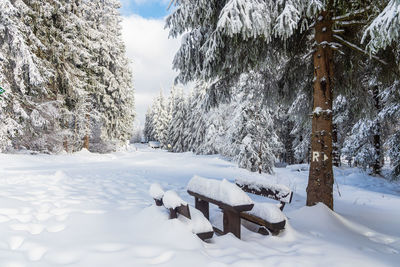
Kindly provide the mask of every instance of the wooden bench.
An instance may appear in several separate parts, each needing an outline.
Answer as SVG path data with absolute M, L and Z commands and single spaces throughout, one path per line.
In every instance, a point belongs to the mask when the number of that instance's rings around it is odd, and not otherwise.
M 163 206 L 169 210 L 169 219 L 180 219 L 183 223 L 187 224 L 189 228 L 191 228 L 192 232 L 197 235 L 200 239 L 204 240 L 212 238 L 214 233 L 212 227 L 207 218 L 205 218 L 201 212 L 197 210 L 192 208 L 184 201 L 173 191 L 170 190 L 165 193 L 159 184 L 152 184 L 150 188 L 150 194 L 153 198 L 157 206 Z M 187 219 L 185 219 L 180 217 L 179 215 L 181 215 Z
M 241 178 L 235 180 L 236 185 L 246 192 L 270 198 L 280 202 L 279 207 L 274 204 L 268 203 L 258 203 L 256 202 L 253 210 L 240 213 L 241 218 L 261 226 L 258 230 L 259 233 L 264 234 L 269 234 L 270 231 L 274 236 L 285 228 L 286 220 L 282 212 L 281 212 L 286 204 L 292 202 L 293 193 L 290 189 L 283 185 L 271 184 L 261 178 L 239 179 Z
M 239 188 L 234 184 L 230 183 L 226 180 L 221 181 L 217 180 L 203 178 L 198 176 L 195 176 L 189 181 L 187 193 L 195 198 L 195 208 L 201 211 L 206 218 L 209 219 L 209 203 L 216 205 L 223 211 L 223 230 L 213 227 L 215 232 L 219 234 L 225 234 L 229 232 L 233 233 L 236 237 L 240 238 L 241 234 L 241 221 L 240 216 L 241 212 L 248 211 L 252 209 L 254 205 L 251 199 Z

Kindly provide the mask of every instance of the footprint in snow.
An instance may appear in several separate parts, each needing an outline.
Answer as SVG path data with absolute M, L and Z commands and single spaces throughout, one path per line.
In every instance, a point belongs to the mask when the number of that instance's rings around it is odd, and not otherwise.
M 17 215 L 19 213 L 17 209 L 11 209 L 1 208 L 0 211 L 0 215 L 10 216 Z
M 154 258 L 149 261 L 149 263 L 153 265 L 162 264 L 167 262 L 172 259 L 175 254 L 173 251 L 168 251 L 161 254 L 161 255 Z
M 31 243 L 33 244 L 29 244 L 29 247 L 27 251 L 27 255 L 29 260 L 32 261 L 40 261 L 44 255 L 47 251 L 47 248 L 43 247 L 39 245 L 35 244 Z
M 16 250 L 20 248 L 23 243 L 25 239 L 25 237 L 19 236 L 14 236 L 10 237 L 8 242 L 9 246 L 10 249 L 12 250 Z
M 94 246 L 93 249 L 98 252 L 107 253 L 118 252 L 126 249 L 128 246 L 124 244 L 118 243 L 103 243 Z
M 317 237 L 324 237 L 324 235 L 322 233 L 313 231 L 310 231 L 311 234 Z
M 0 215 L 0 223 L 2 223 L 7 222 L 11 220 L 8 216 Z
M 52 215 L 48 213 L 39 213 L 35 215 L 35 217 L 38 221 L 43 222 L 44 222 L 50 219 L 53 215 Z
M 41 224 L 14 224 L 10 225 L 10 228 L 16 231 L 26 231 L 32 234 L 32 235 L 36 235 L 40 234 L 44 230 L 45 226 Z
M 32 215 L 28 214 L 16 214 L 18 215 L 13 215 L 12 217 L 17 220 L 21 223 L 28 223 L 32 221 Z
M 2 266 L 7 267 L 26 267 L 26 265 L 24 263 L 20 262 L 11 261 L 9 262 L 2 263 Z
M 58 224 L 58 225 L 47 226 L 46 229 L 49 233 L 57 233 L 62 231 L 65 230 L 66 226 L 67 225 L 62 224 Z
M 391 244 L 397 241 L 397 240 L 391 237 L 376 233 L 370 232 L 365 232 L 364 235 L 370 239 L 372 241 L 377 243 L 384 244 L 386 245 Z
M 72 250 L 71 251 L 67 251 L 47 253 L 44 258 L 47 262 L 48 261 L 53 264 L 64 265 L 70 265 L 78 263 L 82 258 L 83 256 L 83 252 Z

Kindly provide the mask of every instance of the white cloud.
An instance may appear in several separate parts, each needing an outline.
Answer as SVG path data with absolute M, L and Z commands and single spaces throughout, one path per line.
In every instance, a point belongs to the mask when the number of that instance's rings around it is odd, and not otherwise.
M 122 25 L 122 36 L 126 46 L 128 58 L 131 59 L 133 66 L 134 86 L 135 88 L 136 110 L 139 120 L 144 124 L 144 119 L 147 108 L 151 105 L 152 100 L 159 92 L 162 88 L 166 94 L 172 85 L 177 73 L 172 70 L 172 64 L 173 58 L 180 45 L 180 40 L 176 39 L 168 39 L 168 30 L 164 29 L 164 20 L 148 19 L 135 15 L 131 16 L 123 18 Z

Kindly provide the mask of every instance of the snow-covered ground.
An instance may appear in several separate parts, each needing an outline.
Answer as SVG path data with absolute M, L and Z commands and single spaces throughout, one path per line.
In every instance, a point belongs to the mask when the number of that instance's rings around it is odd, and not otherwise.
M 217 156 L 197 156 L 190 153 L 174 154 L 138 145 L 140 149 L 104 155 L 82 152 L 71 155 L 16 155 L 0 154 L 0 267 L 30 267 L 83 266 L 87 267 L 176 266 L 204 267 L 243 266 L 400 266 L 400 185 L 366 175 L 357 169 L 336 169 L 335 200 L 335 214 L 320 204 L 314 207 L 304 207 L 308 172 L 292 167 L 275 169 L 276 173 L 268 178 L 271 182 L 278 182 L 288 186 L 295 192 L 292 204 L 286 206 L 284 212 L 289 220 L 287 228 L 280 236 L 263 236 L 242 228 L 242 240 L 238 240 L 233 235 L 215 236 L 208 244 L 195 237 L 179 220 L 169 220 L 164 207 L 155 207 L 148 191 L 151 184 L 157 182 L 166 190 L 173 189 L 187 202 L 193 204 L 193 200 L 186 192 L 186 184 L 195 175 L 209 178 L 234 180 L 234 178 L 254 175 Z M 219 224 L 222 217 L 214 206 L 210 211 L 212 223 Z M 251 196 L 259 202 L 264 198 Z

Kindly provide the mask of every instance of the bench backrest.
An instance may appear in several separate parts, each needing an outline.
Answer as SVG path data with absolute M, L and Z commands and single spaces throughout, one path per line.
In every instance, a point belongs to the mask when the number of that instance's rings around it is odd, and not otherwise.
M 253 202 L 250 197 L 234 184 L 224 179 L 223 181 L 213 179 L 209 179 L 197 176 L 194 176 L 189 182 L 187 189 L 189 194 L 193 195 L 197 197 L 201 197 L 209 202 L 214 203 L 222 203 L 226 206 L 236 207 L 237 206 L 253 205 Z
M 236 185 L 240 187 L 243 191 L 254 194 L 270 198 L 281 202 L 281 211 L 286 203 L 291 203 L 293 195 L 293 192 L 289 188 L 284 185 L 274 184 L 262 180 L 258 178 L 250 179 L 236 179 L 235 181 Z

